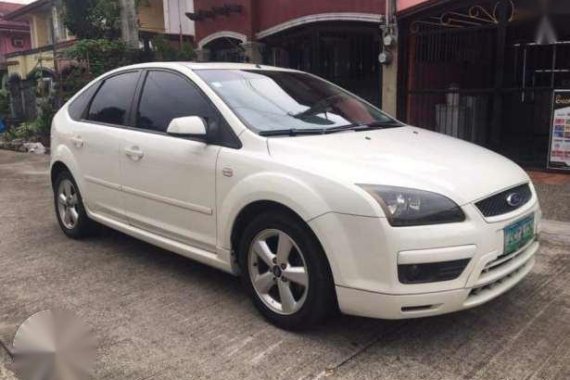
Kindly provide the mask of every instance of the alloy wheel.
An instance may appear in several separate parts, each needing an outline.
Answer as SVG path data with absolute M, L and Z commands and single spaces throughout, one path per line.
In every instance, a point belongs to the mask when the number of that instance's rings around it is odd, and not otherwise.
M 267 229 L 259 233 L 253 240 L 250 246 L 248 257 L 249 274 L 251 282 L 256 293 L 266 306 L 276 313 L 284 315 L 292 315 L 301 309 L 306 299 L 309 286 L 309 275 L 305 258 L 302 251 L 291 237 L 282 231 L 275 229 Z
M 69 179 L 65 179 L 60 182 L 58 189 L 57 196 L 58 211 L 61 221 L 65 228 L 70 230 L 76 227 L 79 219 L 78 202 L 78 194 L 74 184 Z

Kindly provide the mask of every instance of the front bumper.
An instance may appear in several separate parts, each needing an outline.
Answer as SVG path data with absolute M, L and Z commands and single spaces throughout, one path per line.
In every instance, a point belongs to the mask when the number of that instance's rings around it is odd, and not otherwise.
M 324 215 L 310 222 L 322 244 L 329 260 L 335 281 L 338 301 L 341 311 L 347 314 L 384 319 L 403 319 L 437 315 L 466 309 L 480 305 L 506 292 L 524 278 L 532 269 L 539 246 L 538 238 L 541 213 L 535 193 L 532 200 L 522 208 L 512 213 L 491 219 L 483 217 L 474 205 L 463 206 L 467 218 L 466 222 L 444 225 L 401 228 L 393 228 L 383 218 L 369 218 L 333 213 Z M 421 284 L 401 284 L 397 272 L 398 264 L 440 262 L 454 258 L 469 258 L 469 263 L 461 275 L 453 280 Z M 507 256 L 503 255 L 505 227 L 531 214 L 535 215 L 535 239 L 519 250 Z

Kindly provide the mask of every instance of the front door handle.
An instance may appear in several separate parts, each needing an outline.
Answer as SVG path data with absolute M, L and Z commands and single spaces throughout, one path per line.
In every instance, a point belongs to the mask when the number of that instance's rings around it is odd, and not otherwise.
M 84 140 L 79 136 L 75 136 L 70 138 L 71 141 L 77 149 L 78 148 L 82 148 L 84 145 Z
M 126 155 L 127 156 L 131 159 L 136 161 L 141 160 L 144 156 L 144 152 L 137 146 L 132 146 L 134 147 L 126 148 L 124 151 Z

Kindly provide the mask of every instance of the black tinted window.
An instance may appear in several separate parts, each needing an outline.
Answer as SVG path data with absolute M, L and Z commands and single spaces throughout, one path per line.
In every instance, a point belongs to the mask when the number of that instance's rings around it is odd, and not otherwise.
M 101 82 L 97 82 L 97 83 L 91 86 L 87 89 L 74 100 L 69 106 L 68 111 L 71 118 L 77 121 L 84 117 L 84 114 L 89 103 L 91 99 L 99 87 L 100 83 Z
M 137 115 L 137 127 L 143 129 L 165 132 L 172 119 L 180 117 L 191 116 L 200 116 L 210 121 L 215 114 L 213 109 L 209 103 L 199 91 L 183 77 L 175 74 L 163 71 L 151 71 L 148 74 L 141 97 Z
M 118 125 L 127 125 L 127 116 L 135 90 L 139 74 L 138 72 L 131 72 L 118 75 L 105 80 L 92 102 L 89 112 L 88 119 L 95 121 Z

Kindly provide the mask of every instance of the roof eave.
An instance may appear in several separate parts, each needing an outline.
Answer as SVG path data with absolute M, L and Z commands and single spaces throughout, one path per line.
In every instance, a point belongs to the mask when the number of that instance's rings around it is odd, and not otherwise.
M 44 6 L 49 5 L 51 1 L 49 0 L 38 0 L 31 3 L 3 16 L 5 20 L 16 20 L 20 19 L 27 14 L 34 11 L 39 9 Z

